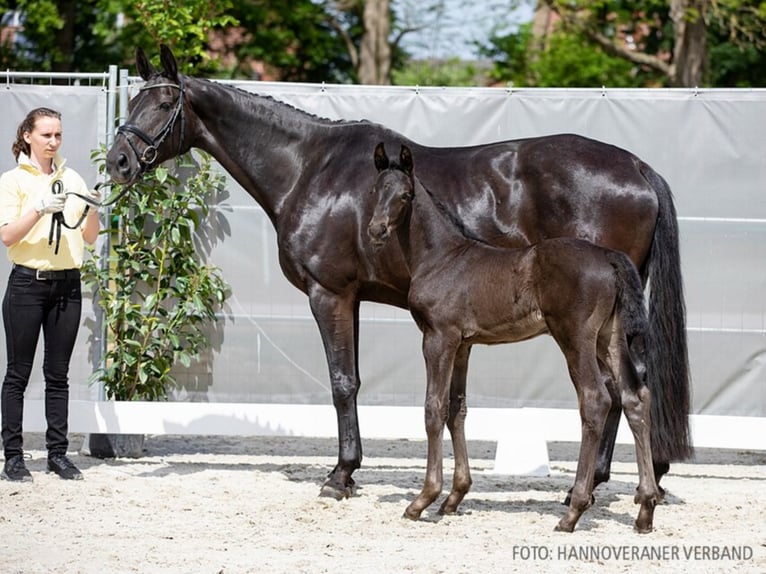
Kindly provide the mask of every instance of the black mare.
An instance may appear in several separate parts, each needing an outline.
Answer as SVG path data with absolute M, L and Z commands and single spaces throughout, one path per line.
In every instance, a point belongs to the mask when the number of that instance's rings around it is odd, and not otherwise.
M 379 173 L 371 194 L 377 204 L 367 230 L 374 245 L 382 248 L 392 236 L 396 237 L 410 268 L 411 280 L 408 296 L 409 310 L 423 334 L 422 348 L 426 366 L 427 381 L 425 416 L 428 445 L 426 477 L 421 493 L 406 509 L 405 516 L 415 520 L 441 493 L 443 483 L 442 448 L 445 423 L 450 431 L 455 459 L 452 489 L 439 512 L 454 513 L 470 488 L 471 480 L 464 430 L 466 411 L 466 380 L 454 381 L 451 377 L 459 350 L 470 345 L 518 342 L 546 333 L 552 336 L 564 355 L 578 400 L 581 423 L 581 443 L 575 481 L 568 510 L 556 528 L 570 533 L 592 500 L 597 452 L 612 403 L 621 404 L 634 437 L 640 482 L 635 499 L 641 505 L 635 529 L 649 533 L 660 492 L 653 473 L 650 440 L 650 392 L 645 382 L 644 342 L 648 329 L 641 279 L 627 255 L 575 238 L 552 238 L 522 249 L 499 248 L 465 237 L 447 212 L 413 174 L 413 157 L 408 147 L 402 145 L 398 163 L 390 162 L 382 142 L 374 149 L 374 163 Z
M 137 69 L 146 82 L 129 104 L 129 114 L 107 155 L 107 171 L 115 183 L 130 184 L 159 163 L 195 147 L 210 153 L 263 208 L 276 228 L 280 264 L 287 279 L 307 295 L 325 347 L 338 426 L 339 459 L 322 488 L 322 494 L 341 498 L 353 490 L 352 474 L 362 463 L 362 449 L 357 416 L 357 396 L 361 385 L 358 366 L 359 308 L 362 299 L 406 308 L 410 276 L 397 245 L 374 251 L 365 232 L 373 207 L 368 191 L 377 175 L 368 154 L 380 140 L 395 146 L 404 141 L 418 158 L 418 176 L 460 220 L 465 233 L 497 246 L 519 247 L 558 236 L 579 237 L 628 254 L 650 286 L 648 359 L 653 375 L 648 382 L 654 397 L 652 451 L 657 477 L 667 471 L 669 461 L 687 458 L 691 451 L 688 423 L 689 389 L 684 308 L 675 210 L 669 186 L 651 167 L 623 149 L 575 135 L 558 135 L 458 148 L 436 148 L 419 145 L 380 125 L 362 121 L 333 121 L 312 115 L 270 98 L 178 73 L 175 57 L 167 46 L 160 47 L 161 70 L 154 69 L 141 49 L 137 50 Z M 614 405 L 609 415 L 594 482 L 607 481 L 620 414 L 619 405 Z M 464 378 L 470 353 L 465 348 L 457 358 L 455 378 Z

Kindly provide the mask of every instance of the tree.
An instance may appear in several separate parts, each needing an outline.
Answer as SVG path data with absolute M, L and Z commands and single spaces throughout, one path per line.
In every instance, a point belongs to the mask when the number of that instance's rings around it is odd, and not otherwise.
M 99 42 L 100 38 L 92 33 L 105 13 L 100 10 L 100 0 L 19 0 L 15 2 L 0 2 L 0 11 L 6 15 L 5 20 L 15 20 L 20 26 L 5 30 L 0 48 L 0 62 L 3 67 L 12 69 L 59 72 L 104 70 L 110 63 L 120 63 L 123 59 L 111 49 Z
M 218 30 L 210 37 L 209 48 L 211 55 L 221 61 L 221 70 L 227 77 L 251 79 L 277 79 L 285 81 L 318 82 L 348 82 L 354 78 L 354 68 L 343 38 L 339 34 L 324 3 L 310 0 L 298 0 L 288 3 L 275 1 L 233 0 L 229 14 L 238 21 L 237 25 Z M 343 23 L 351 30 L 354 26 L 353 19 Z
M 133 2 L 124 2 L 121 6 L 125 22 L 118 41 L 124 44 L 129 43 L 132 55 L 137 47 L 151 44 L 153 48 L 163 42 L 177 53 L 184 55 L 179 63 L 185 73 L 216 70 L 217 62 L 212 62 L 207 51 L 209 37 L 214 30 L 225 28 L 237 24 L 236 19 L 229 14 L 233 0 L 186 0 L 182 3 L 171 3 L 166 0 L 138 0 Z M 111 0 L 100 0 L 105 3 Z
M 391 13 L 389 0 L 338 0 L 326 3 L 329 21 L 334 29 L 343 40 L 358 81 L 363 84 L 390 84 L 390 77 L 392 53 L 389 37 L 391 30 Z
M 482 84 L 484 80 L 484 70 L 480 70 L 475 64 L 464 62 L 457 58 L 451 58 L 443 61 L 410 61 L 401 68 L 392 71 L 392 83 L 396 85 L 421 86 L 474 86 Z
M 24 50 L 18 50 L 18 44 L 6 42 L 0 49 L 2 64 L 8 68 L 61 72 L 103 70 L 110 64 L 125 64 L 131 61 L 136 47 L 150 43 L 156 45 L 163 41 L 187 56 L 187 66 L 203 66 L 206 61 L 207 36 L 210 30 L 233 24 L 233 19 L 225 13 L 231 6 L 230 0 L 187 0 L 183 3 L 170 3 L 165 0 L 139 0 L 131 3 L 126 0 L 19 0 L 15 2 L 3 2 L 0 7 L 4 11 L 15 10 L 23 27 L 13 35 L 8 35 L 8 40 L 22 38 Z
M 390 84 L 391 56 L 391 49 L 389 42 L 391 19 L 389 0 L 366 0 L 364 4 L 363 21 L 364 29 L 360 49 L 358 77 L 361 84 Z
M 603 66 L 599 74 L 584 74 L 581 85 L 598 84 L 601 77 L 603 85 L 666 86 L 692 86 L 715 85 L 736 70 L 736 85 L 765 85 L 766 81 L 758 65 L 752 67 L 736 66 L 746 55 L 751 63 L 760 61 L 759 53 L 764 45 L 766 10 L 760 10 L 748 0 L 599 0 L 543 0 L 538 6 L 532 32 L 524 30 L 505 36 L 492 38 L 484 50 L 496 60 L 494 76 L 523 85 L 572 85 L 574 68 L 582 68 L 581 58 L 586 56 L 593 66 Z M 514 73 L 504 69 L 503 46 L 512 46 L 515 53 L 506 55 L 515 63 Z M 569 57 L 570 66 L 559 66 L 563 76 L 556 76 L 553 63 Z M 578 43 L 583 45 L 578 59 L 571 58 L 572 50 L 578 50 Z M 569 45 L 564 52 L 551 50 L 556 46 Z M 546 79 L 541 76 L 543 68 L 551 72 Z M 726 58 L 727 64 L 719 64 L 716 58 Z M 523 67 L 524 75 L 516 73 Z M 593 53 L 602 55 L 594 59 Z
M 408 55 L 401 47 L 402 40 L 409 35 L 421 33 L 439 26 L 446 0 L 355 0 L 336 0 L 327 3 L 327 8 L 333 27 L 344 41 L 359 82 L 363 84 L 373 84 L 386 85 L 392 83 L 392 73 L 400 71 L 410 76 L 415 71 L 410 64 Z M 446 78 L 453 75 L 455 70 L 450 61 L 445 64 L 449 69 L 437 72 L 438 62 L 430 62 L 425 65 L 419 62 L 416 66 L 429 77 L 433 71 Z M 393 10 L 394 4 L 398 7 L 398 11 Z
M 220 193 L 226 178 L 213 167 L 212 158 L 199 152 L 196 162 L 190 153 L 176 160 L 176 170 L 161 165 L 144 176 L 131 192 L 130 201 L 120 201 L 112 207 L 110 225 L 101 232 L 119 239 L 105 257 L 95 253 L 83 264 L 83 282 L 103 311 L 107 340 L 103 365 L 94 371 L 91 380 L 103 383 L 107 398 L 121 400 L 163 400 L 176 383 L 173 370 L 179 364 L 187 367 L 210 346 L 209 331 L 216 321 L 216 313 L 227 298 L 230 290 L 219 269 L 207 263 L 199 252 L 200 234 L 209 242 L 211 234 L 205 222 L 210 213 L 209 198 Z M 178 167 L 185 167 L 189 175 L 182 180 Z M 100 151 L 96 158 L 103 170 L 104 154 Z

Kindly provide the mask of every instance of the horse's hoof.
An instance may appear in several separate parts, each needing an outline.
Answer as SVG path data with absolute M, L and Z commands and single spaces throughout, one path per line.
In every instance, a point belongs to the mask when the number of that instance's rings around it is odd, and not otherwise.
M 346 489 L 339 489 L 334 487 L 330 485 L 325 484 L 321 488 L 319 495 L 321 497 L 328 498 L 332 498 L 336 500 L 342 500 L 348 497 Z
M 570 524 L 566 523 L 562 520 L 557 525 L 554 529 L 554 531 L 559 532 L 573 533 L 575 524 Z
M 353 495 L 355 490 L 353 480 L 349 486 L 341 487 L 329 481 L 321 486 L 319 497 L 332 498 L 336 500 L 341 500 L 349 498 Z
M 413 509 L 411 507 L 407 507 L 403 514 L 403 518 L 406 518 L 410 520 L 416 521 L 420 518 L 422 511 Z
M 637 533 L 641 534 L 645 534 L 650 533 L 653 531 L 653 526 L 651 523 L 647 525 L 641 526 L 640 526 L 637 521 L 634 526 L 635 529 Z

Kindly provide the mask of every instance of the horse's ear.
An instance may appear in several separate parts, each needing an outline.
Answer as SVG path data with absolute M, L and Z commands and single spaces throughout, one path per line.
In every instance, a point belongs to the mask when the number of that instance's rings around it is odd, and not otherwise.
M 156 71 L 147 58 L 145 53 L 141 47 L 136 48 L 136 65 L 139 74 L 143 80 L 147 81 L 156 74 Z
M 402 170 L 409 175 L 412 175 L 413 169 L 413 160 L 411 151 L 406 145 L 402 144 L 400 152 L 400 165 Z
M 380 172 L 388 168 L 389 166 L 389 159 L 386 153 L 384 143 L 380 142 L 376 147 L 374 151 L 374 160 L 376 169 Z
M 176 80 L 178 73 L 177 62 L 170 48 L 164 44 L 160 44 L 160 60 L 163 67 L 163 75 L 172 80 Z

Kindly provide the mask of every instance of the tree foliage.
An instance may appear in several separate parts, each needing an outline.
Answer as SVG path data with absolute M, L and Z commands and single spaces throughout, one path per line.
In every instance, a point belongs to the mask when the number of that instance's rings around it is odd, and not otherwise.
M 766 24 L 766 2 L 762 5 L 756 0 L 546 0 L 539 2 L 536 23 L 507 35 L 494 36 L 482 49 L 494 62 L 493 75 L 495 80 L 512 82 L 517 85 L 548 86 L 590 86 L 597 85 L 620 86 L 764 86 L 766 81 L 763 71 Z
M 338 15 L 329 14 L 327 3 L 308 0 L 296 0 L 290 3 L 270 1 L 246 0 L 233 0 L 230 13 L 240 24 L 223 31 L 211 41 L 212 47 L 221 57 L 224 63 L 222 69 L 226 76 L 250 79 L 260 77 L 261 73 L 255 67 L 255 63 L 262 63 L 282 80 L 312 82 L 346 82 L 354 77 L 354 64 L 346 45 L 347 39 L 338 34 L 338 29 L 344 30 L 351 42 L 357 42 L 361 33 L 357 18 L 353 13 Z
M 22 16 L 23 30 L 1 35 L 0 64 L 7 69 L 45 71 L 102 71 L 110 64 L 131 66 L 137 45 L 151 52 L 161 41 L 171 46 L 180 57 L 182 69 L 212 76 L 246 78 L 263 77 L 290 81 L 387 83 L 390 76 L 396 83 L 409 83 L 401 78 L 418 77 L 422 84 L 466 81 L 451 63 L 411 63 L 400 45 L 404 36 L 420 36 L 426 46 L 434 28 L 444 23 L 445 0 L 296 0 L 288 3 L 276 0 L 188 0 L 182 3 L 165 0 L 0 0 L 0 12 L 16 11 Z M 524 85 L 657 85 L 766 86 L 766 0 L 538 0 L 538 12 L 546 8 L 559 22 L 541 30 L 536 24 L 495 35 L 483 45 L 483 54 L 494 61 L 493 81 Z
M 442 61 L 421 61 L 409 62 L 400 69 L 392 71 L 392 81 L 393 85 L 414 86 L 449 86 L 456 87 L 461 86 L 468 87 L 482 84 L 484 71 L 474 64 L 464 62 L 457 58 L 452 58 Z

